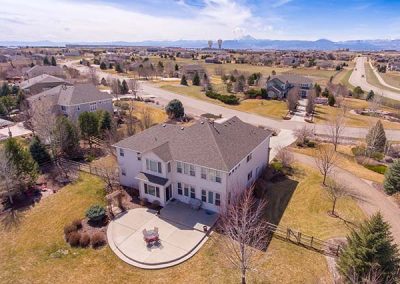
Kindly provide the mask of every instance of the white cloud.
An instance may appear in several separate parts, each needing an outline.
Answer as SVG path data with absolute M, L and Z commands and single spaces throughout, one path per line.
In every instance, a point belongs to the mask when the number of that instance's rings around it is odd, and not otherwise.
M 61 0 L 37 0 L 33 1 L 11 0 L 0 0 L 3 15 L 10 15 L 0 25 L 0 32 L 3 40 L 24 40 L 83 41 L 133 41 L 150 40 L 201 39 L 233 38 L 237 37 L 238 31 L 250 31 L 253 36 L 262 36 L 267 31 L 271 31 L 270 25 L 264 24 L 263 20 L 254 16 L 249 8 L 236 1 L 222 0 L 205 0 L 202 7 L 191 8 L 194 16 L 190 18 L 186 17 L 181 18 L 162 16 L 154 16 L 127 10 L 104 3 L 90 3 Z M 187 4 L 182 0 L 178 2 L 189 9 Z

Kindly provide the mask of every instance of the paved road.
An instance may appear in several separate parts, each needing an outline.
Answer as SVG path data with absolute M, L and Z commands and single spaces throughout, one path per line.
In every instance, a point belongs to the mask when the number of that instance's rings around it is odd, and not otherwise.
M 151 95 L 155 96 L 157 101 L 162 105 L 166 105 L 171 99 L 178 99 L 183 103 L 186 112 L 198 116 L 205 113 L 220 114 L 224 117 L 229 117 L 236 116 L 244 121 L 252 124 L 280 130 L 287 130 L 291 131 L 303 127 L 306 123 L 302 121 L 282 120 L 278 120 L 241 111 L 235 110 L 201 100 L 195 99 L 191 97 L 178 94 L 159 88 L 149 83 L 143 82 L 141 85 L 141 92 L 146 95 Z M 358 138 L 364 138 L 366 135 L 368 130 L 364 128 L 347 127 L 343 133 L 343 137 Z M 329 130 L 326 125 L 316 124 L 308 124 L 310 128 L 314 129 L 316 134 L 327 135 Z M 389 140 L 400 141 L 400 131 L 396 130 L 386 130 L 386 133 Z M 66 64 L 75 68 L 85 73 L 89 67 L 77 64 L 78 61 L 71 61 Z M 113 76 L 120 79 L 129 79 L 116 73 L 112 75 L 98 69 L 97 72 L 100 77 L 106 77 Z
M 368 217 L 370 216 L 379 211 L 380 211 L 384 218 L 391 226 L 391 230 L 396 243 L 400 246 L 400 211 L 399 206 L 395 203 L 381 191 L 379 191 L 373 187 L 366 181 L 355 176 L 349 172 L 337 167 L 334 170 L 336 176 L 347 185 L 350 187 L 352 194 L 357 201 L 360 207 Z M 317 169 L 314 159 L 312 157 L 296 153 L 294 153 L 295 160 Z
M 374 86 L 367 82 L 366 75 L 365 64 L 367 61 L 367 57 L 357 57 L 356 60 L 356 65 L 349 79 L 349 83 L 354 86 L 359 86 L 364 90 L 368 92 L 368 91 L 372 90 L 377 94 L 379 94 L 385 97 L 400 101 L 400 92 L 385 90 L 381 88 Z M 381 78 L 379 75 L 378 79 Z
M 384 81 L 384 80 L 376 69 L 377 68 L 374 68 L 371 62 L 372 61 L 369 61 L 369 65 L 370 67 L 373 71 L 378 80 L 382 85 L 387 87 L 390 88 L 396 92 L 400 93 L 400 88 L 395 87 L 391 85 L 390 85 Z

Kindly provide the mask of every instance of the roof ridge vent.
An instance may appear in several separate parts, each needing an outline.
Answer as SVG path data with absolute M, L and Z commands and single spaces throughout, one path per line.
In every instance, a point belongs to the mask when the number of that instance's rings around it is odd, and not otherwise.
M 184 127 L 183 126 L 179 129 L 184 130 Z

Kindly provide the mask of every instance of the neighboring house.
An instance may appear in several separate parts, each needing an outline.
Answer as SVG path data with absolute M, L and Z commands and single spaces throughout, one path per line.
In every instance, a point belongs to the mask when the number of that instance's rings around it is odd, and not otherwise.
M 388 66 L 388 70 L 391 71 L 400 71 L 400 63 L 399 61 L 395 61 L 393 62 L 389 62 L 387 68 Z
M 62 114 L 73 120 L 76 120 L 82 112 L 89 111 L 105 110 L 113 114 L 112 98 L 110 94 L 98 90 L 95 85 L 88 83 L 83 84 L 67 85 L 61 85 L 28 98 L 30 105 L 34 108 L 36 102 L 40 101 L 47 100 L 49 105 L 53 107 L 53 111 L 57 114 Z
M 52 66 L 40 65 L 36 65 L 25 72 L 26 77 L 28 78 L 32 78 L 45 74 L 53 76 L 58 77 L 64 78 L 65 76 L 64 72 L 62 68 L 58 66 Z
M 183 74 L 185 75 L 187 79 L 192 80 L 197 72 L 201 79 L 203 77 L 205 73 L 205 72 L 204 68 L 200 65 L 192 64 L 188 64 L 190 65 L 184 65 L 182 69 Z
M 277 98 L 281 99 L 286 97 L 290 89 L 294 87 L 300 87 L 299 94 L 302 98 L 306 97 L 312 88 L 313 84 L 312 80 L 306 77 L 298 75 L 292 74 L 284 74 L 272 76 L 270 80 L 267 81 L 266 86 L 268 97 L 273 98 Z
M 56 86 L 65 85 L 65 84 L 69 85 L 71 84 L 61 78 L 46 74 L 44 74 L 29 79 L 21 82 L 19 85 L 21 89 L 23 89 L 27 94 L 31 94 L 34 95 L 49 89 L 56 87 Z
M 172 199 L 177 199 L 188 204 L 201 204 L 202 208 L 217 212 L 230 201 L 233 196 L 251 186 L 261 174 L 268 163 L 271 131 L 265 130 L 243 122 L 238 117 L 233 117 L 223 122 L 199 121 L 187 127 L 178 125 L 166 124 L 154 126 L 140 133 L 125 139 L 114 145 L 117 151 L 120 174 L 120 181 L 122 185 L 135 188 L 139 190 L 141 198 L 146 198 L 149 202 L 158 201 L 163 207 Z

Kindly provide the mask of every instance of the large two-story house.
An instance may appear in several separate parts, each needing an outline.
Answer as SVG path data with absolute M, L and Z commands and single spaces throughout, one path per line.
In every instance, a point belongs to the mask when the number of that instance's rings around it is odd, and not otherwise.
M 64 115 L 73 120 L 76 120 L 82 112 L 90 111 L 104 110 L 113 113 L 112 97 L 108 93 L 99 91 L 96 86 L 90 83 L 81 83 L 83 84 L 67 85 L 61 85 L 40 93 L 36 95 L 32 96 L 27 99 L 33 109 L 36 103 L 46 102 L 49 108 L 52 108 L 54 112 L 59 115 Z
M 269 158 L 270 131 L 245 123 L 235 116 L 227 120 L 219 122 L 213 122 L 206 120 L 199 121 L 189 126 L 184 126 L 168 124 L 156 125 L 140 133 L 125 139 L 115 144 L 120 170 L 120 184 L 138 189 L 141 198 L 145 198 L 150 202 L 158 201 L 164 207 L 171 199 L 176 199 L 186 203 L 200 203 L 202 208 L 217 212 L 234 196 L 252 185 L 267 165 Z
M 307 77 L 294 74 L 282 74 L 280 75 L 274 75 L 267 81 L 266 86 L 268 97 L 281 99 L 286 97 L 290 89 L 294 87 L 299 87 L 299 96 L 305 98 L 309 93 L 313 86 L 313 81 Z

